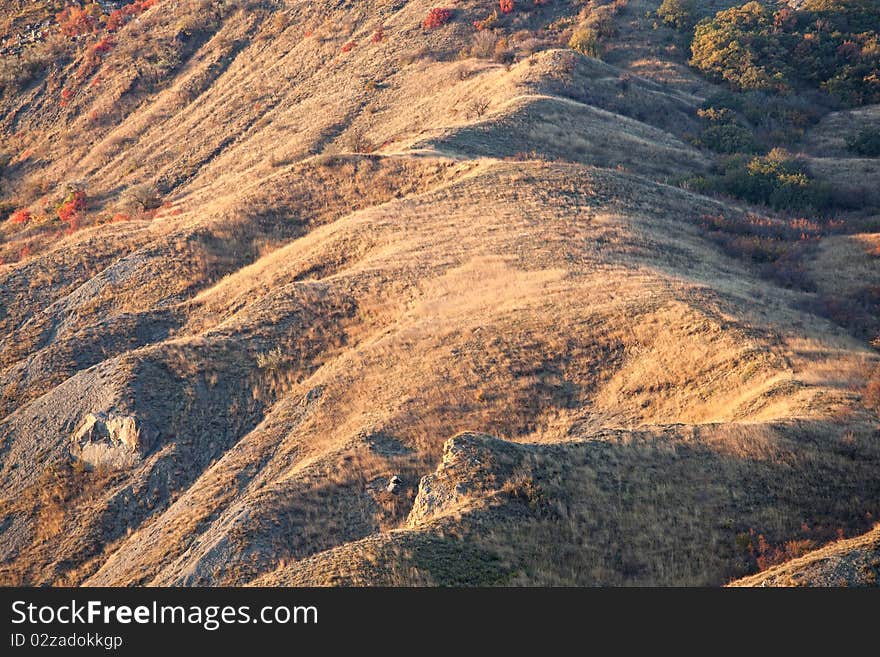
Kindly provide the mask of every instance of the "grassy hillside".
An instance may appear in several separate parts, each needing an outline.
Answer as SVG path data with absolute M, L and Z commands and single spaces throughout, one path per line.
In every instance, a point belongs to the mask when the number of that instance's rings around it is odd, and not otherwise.
M 815 101 L 795 130 L 786 112 L 808 99 L 809 90 L 761 91 L 785 115 L 776 150 L 750 109 L 763 101 L 691 67 L 688 29 L 664 24 L 656 2 L 491 1 L 327 3 L 162 1 L 49 10 L 49 34 L 2 58 L 0 283 L 0 582 L 56 585 L 385 584 L 722 584 L 871 528 L 880 510 L 877 377 L 878 225 L 874 157 L 851 151 L 837 129 L 872 130 L 876 109 Z M 715 121 L 741 130 L 737 148 L 719 153 L 705 134 Z

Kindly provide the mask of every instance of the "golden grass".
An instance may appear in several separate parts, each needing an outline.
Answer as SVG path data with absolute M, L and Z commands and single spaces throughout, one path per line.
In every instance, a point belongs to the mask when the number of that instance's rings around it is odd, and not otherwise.
M 170 36 L 192 8 L 152 10 L 105 63 L 110 77 L 87 103 L 116 108 L 105 126 L 87 127 L 85 115 L 72 115 L 63 141 L 39 130 L 50 98 L 16 99 L 35 108 L 19 144 L 35 158 L 13 170 L 9 198 L 48 203 L 68 178 L 87 178 L 96 216 L 114 207 L 136 183 L 154 185 L 173 204 L 148 221 L 90 226 L 49 245 L 55 227 L 2 230 L 4 254 L 34 239 L 33 254 L 0 269 L 1 502 L 15 519 L 3 549 L 3 577 L 15 582 L 89 584 L 720 584 L 750 569 L 735 537 L 753 527 L 777 543 L 797 539 L 804 521 L 857 530 L 876 503 L 875 413 L 858 396 L 878 358 L 870 348 L 806 309 L 807 294 L 779 288 L 702 237 L 694 219 L 726 205 L 667 185 L 665 180 L 706 167 L 708 161 L 681 138 L 699 101 L 684 84 L 671 89 L 555 48 L 508 66 L 482 60 L 447 61 L 462 48 L 456 25 L 426 36 L 418 26 L 428 6 L 383 3 L 314 12 L 291 6 L 279 22 L 270 11 L 232 12 L 213 23 L 191 59 L 145 90 L 132 89 L 128 58 L 148 35 Z M 62 491 L 42 500 L 39 468 L 64 464 L 70 430 L 89 411 L 124 411 L 157 429 L 157 445 L 141 462 L 82 497 Z M 874 275 L 860 237 L 833 238 L 819 249 L 817 281 L 829 293 Z M 498 437 L 448 463 L 443 442 L 464 430 Z M 418 480 L 429 474 L 444 491 L 443 503 L 428 514 Z M 386 18 L 386 41 L 370 41 L 377 14 Z M 393 496 L 383 486 L 396 473 L 405 489 Z

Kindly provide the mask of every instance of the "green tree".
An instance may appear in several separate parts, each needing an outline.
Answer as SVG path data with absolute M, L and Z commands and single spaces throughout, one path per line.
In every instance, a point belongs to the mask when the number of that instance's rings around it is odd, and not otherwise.
M 772 31 L 773 14 L 759 2 L 750 2 L 744 5 L 719 12 L 715 17 L 701 22 L 697 25 L 691 47 L 692 55 L 691 64 L 717 81 L 726 81 L 738 89 L 772 89 L 786 86 L 787 73 L 784 58 L 780 58 L 781 47 L 776 36 Z
M 786 6 L 774 11 L 757 0 L 718 12 L 715 16 L 697 24 L 691 47 L 691 64 L 716 81 L 728 83 L 737 90 L 781 91 L 806 88 L 823 91 L 851 105 L 860 105 L 880 101 L 880 2 L 876 0 L 807 0 L 794 9 Z
M 663 0 L 657 12 L 658 17 L 666 24 L 674 27 L 680 30 L 689 29 L 693 27 L 697 20 L 696 15 L 696 4 L 694 0 Z

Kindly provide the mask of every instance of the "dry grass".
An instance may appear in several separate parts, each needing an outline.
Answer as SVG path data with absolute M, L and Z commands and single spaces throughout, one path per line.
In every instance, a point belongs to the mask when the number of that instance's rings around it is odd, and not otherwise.
M 371 537 L 281 568 L 256 581 L 260 584 L 325 584 L 322 578 L 337 577 L 336 583 L 388 582 L 390 577 L 374 574 L 372 564 L 399 561 L 399 547 L 422 539 L 452 541 L 461 554 L 481 554 L 488 567 L 481 574 L 509 584 L 580 585 L 667 584 L 716 585 L 756 567 L 753 555 L 742 545 L 739 537 L 755 527 L 772 542 L 787 535 L 821 536 L 820 528 L 859 496 L 863 514 L 851 513 L 846 525 L 847 534 L 864 530 L 866 510 L 875 513 L 874 493 L 849 481 L 844 502 L 824 498 L 814 485 L 831 470 L 851 467 L 845 461 L 832 457 L 820 430 L 810 429 L 809 444 L 804 444 L 805 427 L 766 427 L 766 443 L 743 443 L 736 454 L 728 454 L 731 427 L 704 428 L 676 426 L 636 432 L 606 432 L 589 440 L 525 450 L 488 438 L 455 438 L 461 446 L 457 455 L 447 451 L 429 486 L 423 485 L 407 527 L 378 542 Z M 443 554 L 425 552 L 407 559 L 408 572 L 392 576 L 395 584 L 460 584 L 456 572 L 437 577 Z M 878 458 L 868 434 L 847 443 L 870 460 Z M 872 465 L 851 470 L 853 477 L 868 483 Z M 796 467 L 806 479 L 779 477 L 788 467 Z M 788 451 L 798 441 L 799 455 Z M 754 434 L 742 426 L 743 435 Z
M 864 530 L 865 512 L 877 513 L 875 410 L 860 395 L 878 359 L 870 347 L 819 316 L 808 292 L 782 289 L 707 238 L 699 217 L 741 210 L 664 183 L 710 164 L 683 139 L 699 101 L 689 83 L 662 85 L 612 65 L 627 60 L 609 39 L 609 65 L 549 45 L 577 22 L 556 3 L 502 17 L 511 36 L 487 58 L 452 59 L 472 42 L 470 19 L 485 18 L 485 7 L 461 5 L 461 17 L 427 34 L 420 26 L 429 5 L 365 4 L 221 12 L 211 3 L 163 3 L 120 32 L 120 45 L 101 61 L 102 82 L 57 111 L 62 79 L 3 101 L 3 150 L 14 154 L 4 172 L 3 199 L 50 207 L 69 180 L 86 180 L 91 204 L 80 229 L 62 237 L 56 224 L 1 227 L 0 287 L 0 498 L 10 523 L 3 525 L 0 555 L 8 582 L 118 585 L 282 583 L 355 584 L 719 584 L 754 567 L 735 539 L 752 528 L 775 546 L 803 539 L 801 525 Z M 156 432 L 155 446 L 129 469 L 75 489 L 42 481 L 42 468 L 65 469 L 70 433 L 87 413 L 111 411 L 133 416 Z M 807 263 L 823 295 L 849 294 L 874 274 L 863 235 L 830 238 Z M 170 204 L 125 223 L 106 223 L 131 189 L 150 190 Z M 497 436 L 453 462 L 443 455 L 446 438 L 468 430 Z M 646 4 L 632 1 L 608 27 L 632 37 Z M 156 39 L 144 79 L 132 75 L 132 56 Z M 428 474 L 439 488 L 437 504 L 418 481 Z M 405 482 L 398 495 L 384 490 L 392 474 Z M 186 45 L 169 54 L 166 47 L 179 33 Z M 384 38 L 371 40 L 380 17 Z
M 587 523 L 582 505 L 590 499 L 590 514 L 608 514 L 616 498 L 580 472 L 544 483 L 529 473 L 513 478 L 501 495 L 540 513 L 542 497 L 561 509 L 561 520 L 510 521 L 492 516 L 465 538 L 508 568 L 510 581 L 564 583 L 577 570 L 597 582 L 720 582 L 732 572 L 734 527 L 699 524 L 723 512 L 723 488 L 693 518 L 676 516 L 675 508 L 692 508 L 703 479 L 668 490 L 668 478 L 632 478 L 640 469 L 663 474 L 679 463 L 685 471 L 730 468 L 726 481 L 748 480 L 757 453 L 772 467 L 785 451 L 754 452 L 767 441 L 751 422 L 793 417 L 828 418 L 855 396 L 828 375 L 855 371 L 871 358 L 846 338 L 830 336 L 822 322 L 791 310 L 788 294 L 747 273 L 701 238 L 693 222 L 675 220 L 694 200 L 687 193 L 616 173 L 534 161 L 481 163 L 414 194 L 325 223 L 199 292 L 183 308 L 185 333 L 133 351 L 130 369 L 118 371 L 123 387 L 104 403 L 124 402 L 144 421 L 161 428 L 169 448 L 130 474 L 141 485 L 171 466 L 172 485 L 150 496 L 150 507 L 113 521 L 140 528 L 121 541 L 89 581 L 95 583 L 230 583 L 248 581 L 283 561 L 289 564 L 403 525 L 419 477 L 432 471 L 445 437 L 469 427 L 510 439 L 549 445 L 606 427 L 662 423 L 739 422 L 706 453 L 687 449 L 680 460 L 646 447 L 620 449 L 627 466 L 602 472 L 601 481 L 626 474 L 634 486 L 626 507 L 601 526 L 598 552 L 585 553 L 561 527 Z M 847 522 L 853 506 L 823 509 L 819 499 L 783 489 L 804 503 L 744 516 L 728 509 L 740 532 L 753 526 L 782 542 L 812 513 L 830 524 Z M 669 562 L 670 548 L 652 517 L 664 517 L 706 538 Z M 828 481 L 864 481 L 855 468 L 863 457 L 825 466 L 821 449 L 812 462 L 831 469 Z M 561 560 L 564 570 L 521 570 L 513 554 L 498 546 L 507 541 L 536 564 Z M 614 563 L 615 536 L 627 536 L 642 570 Z M 409 487 L 400 499 L 381 494 L 381 484 L 392 474 L 401 474 Z M 475 509 L 493 498 L 500 480 L 472 490 Z M 525 539 L 535 531 L 552 536 L 550 553 L 543 553 Z M 378 456 L 346 460 L 351 448 L 372 442 Z M 113 295 L 80 307 L 80 317 L 113 305 Z M 768 298 L 762 309 L 743 303 L 754 289 Z M 581 456 L 551 451 L 561 464 L 579 464 Z M 780 486 L 808 480 L 797 468 Z M 310 196 L 294 194 L 290 202 L 307 209 Z M 22 432 L 27 421 L 14 416 L 10 429 Z M 26 458 L 23 443 L 14 447 L 15 458 Z M 482 199 L 479 214 L 472 213 L 473 198 Z M 149 303 L 143 292 L 131 302 Z M 667 540 L 682 540 L 678 529 Z

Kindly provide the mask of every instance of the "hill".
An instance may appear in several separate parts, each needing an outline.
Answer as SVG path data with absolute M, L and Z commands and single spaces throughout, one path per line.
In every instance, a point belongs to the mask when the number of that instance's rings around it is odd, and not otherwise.
M 135 3 L 114 23 L 107 7 L 73 39 L 36 41 L 10 67 L 54 49 L 53 68 L 5 79 L 0 120 L 5 158 L 2 193 L 9 213 L 0 246 L 0 581 L 41 585 L 439 584 L 720 585 L 805 550 L 836 536 L 864 533 L 880 512 L 878 410 L 865 390 L 880 360 L 870 342 L 875 318 L 877 214 L 868 196 L 832 216 L 794 216 L 687 184 L 714 175 L 718 156 L 694 139 L 703 124 L 699 111 L 720 87 L 688 68 L 673 31 L 645 15 L 660 2 L 518 3 L 509 14 L 482 0 L 459 1 L 448 16 L 424 1 L 343 3 L 189 1 Z M 867 160 L 827 144 L 832 116 L 807 130 L 797 157 L 855 167 Z M 604 62 L 568 46 L 587 22 L 618 36 L 602 37 Z M 846 116 L 859 124 L 872 110 Z

